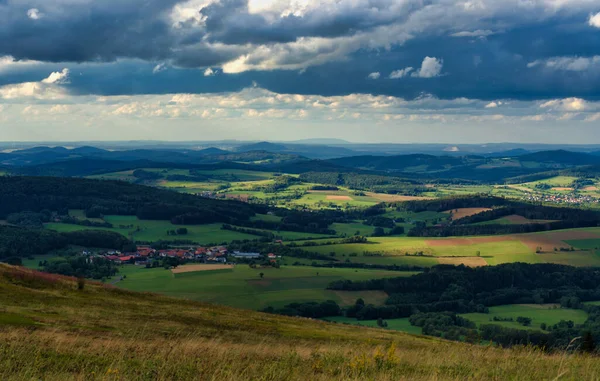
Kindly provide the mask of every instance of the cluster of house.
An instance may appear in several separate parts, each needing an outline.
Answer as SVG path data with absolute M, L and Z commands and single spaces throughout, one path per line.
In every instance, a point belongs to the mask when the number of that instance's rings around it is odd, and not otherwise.
M 529 201 L 536 202 L 544 202 L 562 204 L 570 204 L 574 205 L 585 204 L 598 203 L 600 200 L 597 198 L 587 195 L 572 193 L 570 194 L 531 194 L 526 196 L 525 199 Z
M 228 256 L 238 259 L 258 259 L 266 257 L 269 261 L 276 261 L 277 255 L 270 253 L 264 256 L 259 253 L 251 253 L 235 251 L 230 253 L 225 246 L 205 247 L 196 247 L 184 249 L 182 248 L 158 250 L 152 248 L 148 246 L 138 246 L 136 252 L 122 253 L 118 251 L 111 251 L 99 255 L 117 264 L 134 263 L 137 265 L 145 265 L 155 259 L 168 258 L 175 258 L 196 261 L 206 263 L 226 263 Z M 84 251 L 82 255 L 91 256 L 91 252 Z

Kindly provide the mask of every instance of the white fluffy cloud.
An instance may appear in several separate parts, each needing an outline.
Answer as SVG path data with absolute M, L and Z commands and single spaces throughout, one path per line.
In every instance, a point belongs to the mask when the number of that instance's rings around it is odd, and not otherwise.
M 217 72 L 213 70 L 213 69 L 209 67 L 210 68 L 205 69 L 204 73 L 202 74 L 206 77 L 210 76 L 214 76 L 216 73 Z
M 457 32 L 450 35 L 453 37 L 487 37 L 487 36 L 495 34 L 493 31 L 489 30 L 483 30 L 479 29 L 481 30 L 469 31 L 465 31 Z
M 396 70 L 390 73 L 389 79 L 397 79 L 402 78 L 410 74 L 414 69 L 413 67 L 407 67 L 407 68 Z
M 46 78 L 42 80 L 42 83 L 47 84 L 63 84 L 67 83 L 69 74 L 69 69 L 65 68 L 62 71 L 58 72 L 53 72 Z
M 380 72 L 374 72 L 370 73 L 367 77 L 368 79 L 372 79 L 374 80 L 379 79 L 381 75 Z
M 32 8 L 27 11 L 27 15 L 30 19 L 34 20 L 38 20 L 42 18 L 43 17 L 43 13 L 40 12 L 39 9 L 35 8 Z
M 431 78 L 439 76 L 441 72 L 443 65 L 443 60 L 432 57 L 426 56 L 423 61 L 420 69 L 412 74 L 413 77 L 426 78 Z
M 394 71 L 390 74 L 389 79 L 397 79 L 405 77 L 409 75 L 409 73 L 412 77 L 421 78 L 432 78 L 440 76 L 443 66 L 443 60 L 433 57 L 426 56 L 423 61 L 420 68 L 416 70 L 412 67 L 408 67 Z
M 155 66 L 152 71 L 154 75 L 155 74 L 156 74 L 166 70 L 167 69 L 167 65 L 164 63 L 160 63 Z
M 590 17 L 588 21 L 589 25 L 593 27 L 600 28 L 600 12 L 599 12 L 594 15 L 590 15 Z
M 547 101 L 540 104 L 540 107 L 549 109 L 567 111 L 582 111 L 586 109 L 587 102 L 585 100 L 578 98 L 572 97 L 570 98 L 554 100 Z
M 7 100 L 16 100 L 20 99 L 31 100 L 55 100 L 67 98 L 68 93 L 61 85 L 66 84 L 68 81 L 69 70 L 65 68 L 60 72 L 53 72 L 46 78 L 38 82 L 29 82 L 0 86 L 0 99 Z

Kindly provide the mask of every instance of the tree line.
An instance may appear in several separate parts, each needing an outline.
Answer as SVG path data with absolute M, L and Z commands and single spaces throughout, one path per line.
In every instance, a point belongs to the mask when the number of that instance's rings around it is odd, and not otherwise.
M 88 230 L 60 233 L 55 231 L 44 229 L 32 229 L 17 227 L 0 225 L 0 260 L 4 260 L 8 258 L 15 257 L 22 258 L 36 255 L 45 254 L 51 251 L 64 248 L 70 245 L 89 247 L 112 249 L 124 251 L 131 251 L 135 250 L 135 245 L 125 237 L 117 233 L 108 231 L 98 230 Z

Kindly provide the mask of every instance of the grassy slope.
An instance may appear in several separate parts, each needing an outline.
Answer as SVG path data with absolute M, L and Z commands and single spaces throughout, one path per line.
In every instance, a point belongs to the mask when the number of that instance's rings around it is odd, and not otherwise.
M 600 373 L 600 363 L 596 358 L 574 355 L 548 355 L 529 349 L 504 350 L 496 348 L 448 342 L 385 330 L 362 328 L 303 319 L 281 317 L 147 294 L 141 294 L 89 284 L 81 291 L 76 291 L 74 282 L 51 276 L 41 278 L 29 271 L 0 264 L 0 380 L 40 379 L 49 380 L 118 380 L 189 380 L 193 379 L 232 380 L 244 379 L 265 380 L 346 380 L 357 379 L 384 380 L 533 379 L 592 380 Z

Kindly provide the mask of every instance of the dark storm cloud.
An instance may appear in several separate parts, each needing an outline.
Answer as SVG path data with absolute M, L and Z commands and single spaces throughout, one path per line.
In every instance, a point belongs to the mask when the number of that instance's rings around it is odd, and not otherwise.
M 249 13 L 247 0 L 224 0 L 203 8 L 200 12 L 206 19 L 207 32 L 210 40 L 231 44 L 259 44 L 292 42 L 301 37 L 323 37 L 327 38 L 345 36 L 370 30 L 375 27 L 389 25 L 395 22 L 403 22 L 410 14 L 411 6 L 404 7 L 396 13 L 386 12 L 390 2 L 370 1 L 365 3 L 363 7 L 329 10 L 316 9 L 305 12 L 300 16 L 290 14 L 280 17 L 274 22 L 269 22 L 268 17 L 264 15 Z
M 275 4 L 254 12 L 246 0 L 220 0 L 202 7 L 199 1 L 188 3 L 178 0 L 55 0 L 20 2 L 0 0 L 0 56 L 11 56 L 16 59 L 59 63 L 72 69 L 70 88 L 75 93 L 125 94 L 234 91 L 256 82 L 266 89 L 286 93 L 336 95 L 352 93 L 369 93 L 415 98 L 427 93 L 443 98 L 512 99 L 539 99 L 576 96 L 591 99 L 600 99 L 600 62 L 592 58 L 600 55 L 600 30 L 588 22 L 590 15 L 600 12 L 600 6 L 584 0 L 576 0 L 560 6 L 549 0 L 525 3 L 514 1 L 412 1 L 372 0 L 308 2 L 306 7 L 297 9 Z M 0 60 L 0 85 L 43 77 L 41 73 L 58 70 L 56 66 L 24 67 L 21 71 L 3 74 Z M 426 56 L 444 62 L 439 74 L 425 79 L 416 75 Z M 198 68 L 222 68 L 227 64 L 227 72 L 206 78 Z M 188 8 L 184 16 L 173 19 L 172 12 L 175 5 Z M 407 76 L 390 80 L 390 73 L 412 67 Z M 525 4 L 523 9 L 515 13 L 515 4 Z M 368 79 L 369 73 L 381 73 L 376 79 Z M 93 64 L 99 62 L 115 62 L 107 65 Z M 160 63 L 162 70 L 153 70 Z M 72 68 L 72 62 L 82 63 Z
M 10 3 L 0 4 L 0 54 L 13 56 L 17 59 L 24 59 L 55 62 L 111 61 L 123 57 L 139 58 L 149 60 L 167 58 L 172 44 L 172 37 L 164 18 L 164 13 L 171 9 L 176 0 L 148 0 L 118 1 L 113 0 L 93 1 L 78 1 L 51 0 L 46 2 L 39 2 L 40 7 L 32 8 L 30 4 Z M 27 13 L 31 9 L 37 9 L 40 14 L 39 19 L 31 19 Z

